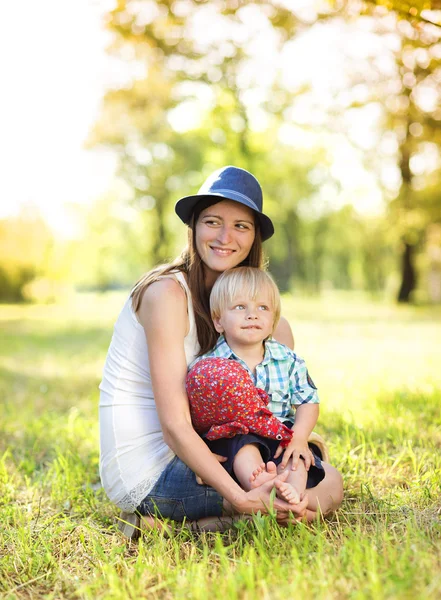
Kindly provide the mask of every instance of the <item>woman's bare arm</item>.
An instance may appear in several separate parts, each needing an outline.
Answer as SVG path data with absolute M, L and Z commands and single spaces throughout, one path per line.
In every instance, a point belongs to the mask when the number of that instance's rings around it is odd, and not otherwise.
M 165 440 L 171 449 L 198 475 L 209 485 L 215 488 L 226 501 L 238 512 L 252 513 L 260 510 L 265 511 L 265 503 L 269 505 L 269 495 L 270 489 L 263 486 L 247 493 L 233 480 L 213 455 L 207 446 L 192 427 L 188 401 L 185 389 L 185 380 L 187 369 L 184 347 L 184 338 L 188 330 L 187 300 L 184 292 L 177 283 L 171 279 L 163 279 L 149 286 L 144 294 L 138 314 L 140 320 L 145 330 L 149 352 L 150 368 L 155 401 Z M 289 506 L 276 498 L 275 507 L 285 511 Z
M 287 346 L 292 349 L 294 349 L 294 339 L 290 324 L 284 317 L 281 317 L 277 326 L 274 332 L 273 337 L 279 342 Z

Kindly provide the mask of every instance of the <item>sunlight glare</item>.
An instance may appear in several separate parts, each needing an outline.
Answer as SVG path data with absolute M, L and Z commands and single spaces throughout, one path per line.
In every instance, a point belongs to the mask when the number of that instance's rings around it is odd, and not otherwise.
M 103 11 L 114 3 L 104 2 L 98 4 L 80 0 L 73 4 L 50 0 L 18 0 L 4 4 L 0 26 L 0 53 L 12 59 L 4 62 L 2 99 L 0 153 L 4 169 L 0 183 L 0 216 L 16 215 L 20 208 L 31 203 L 37 206 L 48 223 L 61 234 L 68 233 L 70 217 L 65 208 L 66 203 L 87 203 L 106 190 L 113 176 L 116 161 L 111 154 L 84 150 L 84 144 L 97 117 L 106 84 L 110 78 L 111 66 L 105 51 L 109 38 L 102 25 Z M 11 23 L 19 23 L 20 36 L 16 27 L 10 27 Z

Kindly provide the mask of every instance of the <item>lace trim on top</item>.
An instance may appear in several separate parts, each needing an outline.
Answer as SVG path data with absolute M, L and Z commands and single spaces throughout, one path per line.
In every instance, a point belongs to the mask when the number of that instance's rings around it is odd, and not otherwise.
M 144 499 L 151 491 L 158 480 L 162 473 L 161 471 L 157 476 L 153 477 L 141 482 L 132 490 L 121 499 L 117 504 L 120 509 L 129 512 L 134 512 Z

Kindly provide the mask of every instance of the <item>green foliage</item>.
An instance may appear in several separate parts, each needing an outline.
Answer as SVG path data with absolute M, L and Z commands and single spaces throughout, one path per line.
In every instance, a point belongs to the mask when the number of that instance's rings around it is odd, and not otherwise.
M 71 276 L 78 289 L 86 289 L 103 291 L 118 288 L 130 288 L 140 276 L 151 267 L 148 242 L 151 224 L 147 210 L 141 213 L 127 203 L 124 193 L 113 193 L 99 199 L 88 212 L 84 236 L 79 240 L 70 241 L 71 263 Z
M 40 274 L 48 263 L 53 240 L 52 236 L 43 219 L 33 210 L 28 209 L 18 216 L 0 220 L 0 254 L 1 258 L 0 269 L 0 302 L 18 302 L 26 299 L 26 286 Z
M 400 0 L 365 0 L 365 3 L 384 8 L 390 11 L 394 11 L 401 19 L 407 19 L 412 20 L 415 24 L 424 23 L 428 24 L 437 23 L 426 12 L 430 10 L 437 10 L 441 9 L 441 4 L 439 0 L 414 0 L 410 1 Z

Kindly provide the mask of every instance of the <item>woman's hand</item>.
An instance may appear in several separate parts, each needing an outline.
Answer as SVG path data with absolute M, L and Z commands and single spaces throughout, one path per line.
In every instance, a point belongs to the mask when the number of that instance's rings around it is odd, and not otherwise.
M 278 524 L 282 526 L 286 526 L 294 520 L 299 521 L 303 520 L 306 516 L 307 508 L 309 500 L 306 492 L 301 495 L 301 499 L 299 503 L 295 505 L 290 505 L 290 511 L 278 511 L 276 517 Z
M 272 511 L 276 512 L 277 521 L 284 524 L 293 517 L 297 520 L 302 519 L 306 513 L 308 499 L 306 495 L 301 499 L 300 503 L 294 505 L 276 497 L 271 498 L 271 493 L 274 487 L 274 480 L 271 480 L 258 487 L 246 492 L 235 502 L 231 502 L 233 511 L 240 514 L 253 514 L 259 512 L 266 514 Z M 288 476 L 288 471 L 277 476 L 278 481 L 284 481 Z

